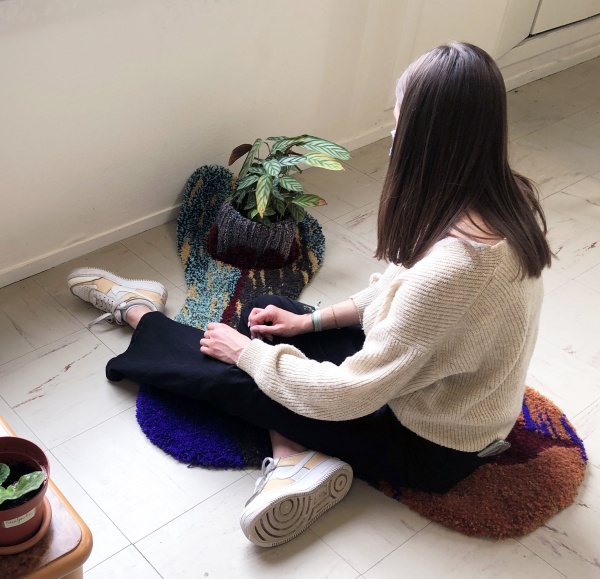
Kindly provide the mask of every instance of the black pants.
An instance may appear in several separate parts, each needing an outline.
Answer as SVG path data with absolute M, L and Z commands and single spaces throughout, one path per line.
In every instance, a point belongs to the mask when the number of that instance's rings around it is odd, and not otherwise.
M 440 446 L 415 434 L 400 423 L 387 405 L 362 418 L 344 421 L 324 421 L 301 416 L 274 401 L 261 391 L 251 377 L 236 366 L 224 363 L 201 353 L 198 348 L 203 331 L 176 322 L 155 311 L 142 317 L 126 352 L 110 360 L 106 369 L 108 380 L 116 381 L 126 378 L 186 396 L 207 401 L 227 414 L 237 416 L 258 427 L 271 429 L 304 446 L 339 458 L 351 464 L 357 476 L 373 484 L 386 479 L 395 487 L 406 486 L 443 493 L 475 470 L 484 461 L 472 453 L 467 453 Z M 339 365 L 362 347 L 365 335 L 359 325 L 347 328 L 301 335 L 290 338 L 275 339 L 274 344 L 284 341 L 297 347 L 309 358 L 319 361 L 329 361 Z M 264 296 L 257 299 L 242 311 L 238 330 L 249 337 L 248 316 L 253 307 L 266 307 L 269 303 L 299 314 L 312 310 L 308 306 L 281 296 Z

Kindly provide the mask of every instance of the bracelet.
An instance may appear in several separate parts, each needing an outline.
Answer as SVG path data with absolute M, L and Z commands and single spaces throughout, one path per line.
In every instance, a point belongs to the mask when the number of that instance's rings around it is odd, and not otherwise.
M 314 332 L 318 332 L 322 331 L 322 324 L 321 311 L 319 310 L 314 310 L 311 314 L 311 319 L 313 326 L 313 330 Z
M 336 315 L 334 309 L 333 305 L 330 305 L 333 316 L 335 324 L 335 328 L 338 329 L 339 329 L 339 327 Z

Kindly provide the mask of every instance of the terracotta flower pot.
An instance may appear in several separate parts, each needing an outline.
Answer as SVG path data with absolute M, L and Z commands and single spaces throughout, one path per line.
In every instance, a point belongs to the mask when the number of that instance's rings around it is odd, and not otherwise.
M 40 470 L 46 473 L 46 479 L 37 492 L 32 491 L 33 496 L 24 495 L 26 501 L 11 507 L 12 502 L 21 502 L 8 500 L 0 505 L 0 547 L 8 547 L 21 544 L 26 542 L 38 533 L 44 517 L 45 509 L 43 503 L 49 480 L 49 462 L 44 452 L 31 441 L 17 437 L 0 437 L 0 463 L 7 463 L 12 470 L 23 467 L 28 472 Z

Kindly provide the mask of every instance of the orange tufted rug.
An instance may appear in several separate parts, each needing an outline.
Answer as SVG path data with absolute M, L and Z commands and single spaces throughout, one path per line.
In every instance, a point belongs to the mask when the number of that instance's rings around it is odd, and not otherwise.
M 470 536 L 501 539 L 526 535 L 539 527 L 552 516 L 573 502 L 584 477 L 587 459 L 583 444 L 562 411 L 549 400 L 528 386 L 523 403 L 523 410 L 508 439 L 513 446 L 444 494 L 434 494 L 402 488 L 399 493 L 384 483 L 380 487 L 383 492 L 398 499 L 425 517 Z

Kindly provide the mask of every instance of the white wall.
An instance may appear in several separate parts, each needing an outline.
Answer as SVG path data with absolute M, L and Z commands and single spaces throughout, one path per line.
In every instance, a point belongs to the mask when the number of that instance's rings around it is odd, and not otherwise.
M 384 111 L 393 83 L 396 30 L 404 2 L 379 0 L 304 0 L 300 3 L 284 0 L 92 0 L 5 0 L 0 2 L 0 278 L 5 284 L 173 217 L 185 179 L 198 165 L 225 162 L 232 147 L 260 136 L 307 132 L 350 144 L 363 144 L 386 134 L 392 116 Z
M 447 39 L 468 40 L 495 54 L 509 5 L 522 0 L 282 0 L 0 0 L 0 287 L 87 252 L 174 218 L 186 179 L 197 166 L 210 163 L 224 164 L 232 147 L 260 136 L 309 132 L 355 148 L 389 135 L 395 79 L 415 56 Z

